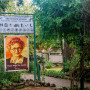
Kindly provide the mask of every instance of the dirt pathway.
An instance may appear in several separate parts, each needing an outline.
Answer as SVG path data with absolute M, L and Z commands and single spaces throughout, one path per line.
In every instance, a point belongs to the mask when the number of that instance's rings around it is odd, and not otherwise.
M 55 90 L 53 88 L 49 87 L 27 87 L 22 89 L 17 89 L 20 90 Z
M 49 83 L 48 82 L 51 84 L 55 84 L 57 88 L 66 87 L 70 87 L 70 80 L 65 79 L 61 79 L 52 77 L 45 76 L 45 82 Z M 28 74 L 25 74 L 21 75 L 21 79 L 22 78 L 25 80 L 29 79 L 33 79 L 34 81 L 34 75 Z M 90 88 L 90 83 L 85 82 L 85 87 L 86 87 Z M 79 82 L 78 84 L 80 85 Z

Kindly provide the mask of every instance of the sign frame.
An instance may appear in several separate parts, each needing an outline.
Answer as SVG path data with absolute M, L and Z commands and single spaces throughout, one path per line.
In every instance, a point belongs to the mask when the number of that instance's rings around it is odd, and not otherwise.
M 4 62 L 5 72 L 20 71 L 25 71 L 29 70 L 29 37 L 25 35 L 5 35 L 4 38 Z M 7 43 L 6 39 L 7 37 L 12 38 L 10 39 L 18 37 L 17 38 L 25 37 L 23 38 L 27 37 L 26 41 L 27 39 L 26 45 L 27 43 L 27 51 L 26 49 L 27 53 L 27 61 L 26 59 L 27 63 L 27 69 L 23 69 L 15 70 L 6 70 L 6 61 L 7 63 L 6 58 L 6 48 L 7 46 L 6 41 Z M 25 43 L 24 40 L 23 42 Z M 12 65 L 12 64 L 11 63 L 11 65 Z M 22 65 L 22 64 L 21 63 L 21 65 Z
M 32 18 L 33 20 L 33 16 L 28 16 L 30 17 L 26 16 L 0 16 L 0 33 L 34 33 L 34 24 Z

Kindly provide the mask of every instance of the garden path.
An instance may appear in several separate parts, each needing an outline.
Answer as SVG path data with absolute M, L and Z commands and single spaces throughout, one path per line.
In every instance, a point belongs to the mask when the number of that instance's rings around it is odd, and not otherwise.
M 51 77 L 45 76 L 45 82 L 52 84 L 55 84 L 57 88 L 66 87 L 70 87 L 70 80 L 66 79 L 63 79 Z M 30 74 L 22 74 L 21 77 L 22 78 L 25 80 L 29 79 L 33 79 L 34 81 L 34 75 Z M 85 89 L 86 87 L 90 88 L 90 83 L 85 82 Z M 78 84 L 80 85 L 79 82 Z M 42 77 L 41 76 L 41 78 L 42 78 Z

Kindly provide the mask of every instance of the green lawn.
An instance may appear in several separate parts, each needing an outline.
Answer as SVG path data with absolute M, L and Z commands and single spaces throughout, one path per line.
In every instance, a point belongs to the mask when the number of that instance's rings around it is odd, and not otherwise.
M 61 67 L 59 68 L 54 68 L 46 69 L 48 72 L 49 70 L 56 71 L 60 71 L 64 68 Z

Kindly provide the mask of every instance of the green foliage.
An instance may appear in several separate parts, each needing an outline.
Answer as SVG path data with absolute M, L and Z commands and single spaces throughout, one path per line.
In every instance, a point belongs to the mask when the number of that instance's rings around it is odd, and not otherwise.
M 88 42 L 90 39 L 87 38 L 90 37 L 90 19 L 89 21 L 90 15 L 90 9 L 89 11 L 90 6 L 89 3 L 90 5 L 90 0 L 83 0 L 85 1 L 81 0 L 33 0 L 33 3 L 38 7 L 35 12 L 36 16 L 36 22 L 39 24 L 36 26 L 40 27 L 39 29 L 39 33 L 38 35 L 41 41 L 43 41 L 43 40 L 48 42 L 48 41 L 52 44 L 51 42 L 56 40 L 56 42 L 58 38 L 59 42 L 63 37 L 67 43 L 68 41 L 68 44 L 72 44 L 69 46 L 75 45 L 73 46 L 77 47 L 78 54 L 80 54 L 84 53 L 81 48 L 83 47 L 81 43 L 80 45 L 81 38 L 84 37 L 84 40 L 81 42 Z M 87 56 L 86 59 L 90 57 L 89 53 L 86 54 L 89 54 L 85 56 Z M 71 68 L 70 66 L 69 68 Z
M 90 61 L 90 50 L 89 52 L 90 48 L 87 49 L 89 49 L 86 56 L 85 55 L 85 60 L 88 61 Z
M 34 60 L 33 56 L 30 56 L 29 69 L 30 74 L 31 73 L 34 72 Z M 36 58 L 37 58 L 37 62 L 40 63 L 44 63 L 44 58 L 37 55 Z
M 50 39 L 57 39 L 58 37 L 61 38 L 59 37 L 63 38 L 61 37 L 67 38 L 67 35 L 70 34 L 72 35 L 72 37 L 76 35 L 76 36 L 79 35 L 79 29 L 82 27 L 83 23 L 80 17 L 81 15 L 80 11 L 82 10 L 82 3 L 78 1 L 72 0 L 62 0 L 64 1 L 60 0 L 33 0 L 35 3 L 39 8 L 40 9 L 37 9 L 35 13 L 36 15 L 36 19 L 39 24 L 41 27 L 41 33 L 40 31 L 41 36 L 40 36 L 41 38 Z
M 46 61 L 45 63 L 45 67 L 47 68 L 51 68 L 55 65 L 50 61 Z
M 90 68 L 90 61 L 84 61 L 84 66 L 88 68 Z
M 57 71 L 61 71 L 62 70 L 62 66 L 61 68 L 51 68 L 46 70 L 48 71 L 52 70 Z
M 17 82 L 21 80 L 20 79 L 21 72 L 10 72 L 11 81 L 13 82 Z
M 2 79 L 4 80 L 0 80 L 0 83 L 4 85 L 7 84 L 12 85 L 12 82 L 7 79 Z
M 71 60 L 72 61 L 67 60 L 65 64 L 65 68 L 68 70 L 73 70 L 76 66 L 77 64 L 77 69 L 80 65 L 79 60 L 80 62 L 80 56 L 76 54 L 74 54 L 74 55 Z
M 36 59 L 37 57 L 37 62 L 40 63 L 44 63 L 45 61 L 44 62 L 44 57 L 42 56 L 38 56 L 37 54 Z
M 0 83 L 3 84 L 12 84 L 12 82 L 16 82 L 20 81 L 20 78 L 21 72 L 4 72 L 4 60 L 0 60 Z
M 45 75 L 42 75 L 42 80 L 41 81 L 45 82 Z
M 54 48 L 52 49 L 56 51 L 62 47 L 60 47 L 61 43 L 61 40 L 58 38 L 54 40 L 55 39 L 47 39 L 46 41 L 45 37 L 41 38 L 43 36 L 39 36 L 39 34 L 36 38 L 37 42 L 36 40 L 36 48 L 41 51 L 43 49 L 47 50 L 45 52 L 49 53 L 48 49 L 51 47 Z M 38 27 L 38 26 L 37 25 L 37 27 Z M 39 29 L 39 31 L 40 31 L 40 30 Z M 36 32 L 37 32 L 37 31 L 36 30 Z
M 4 38 L 2 34 L 0 34 L 0 58 L 3 58 L 4 56 Z
M 17 6 L 23 5 L 23 0 L 18 0 Z
M 48 70 L 50 71 L 41 71 L 41 74 L 44 75 L 56 77 L 63 78 L 65 77 L 65 73 L 63 72 L 59 72 L 52 70 Z
M 0 75 L 1 75 L 0 78 L 0 83 L 3 83 L 4 80 L 7 80 L 4 82 L 8 84 L 10 82 L 16 82 L 20 81 L 20 78 L 21 72 L 1 72 Z
M 2 0 L 3 1 L 0 0 L 0 12 L 6 11 L 5 10 L 6 6 L 7 7 L 9 0 L 4 1 Z
M 29 64 L 29 71 L 30 73 L 34 71 L 34 61 L 30 61 Z
M 11 0 L 8 4 L 7 8 L 5 10 L 6 12 L 11 13 L 30 13 L 28 14 L 32 13 L 31 14 L 34 12 L 35 6 L 32 6 L 30 1 L 28 0 L 18 0 L 18 2 L 17 2 L 14 0 L 13 1 Z

